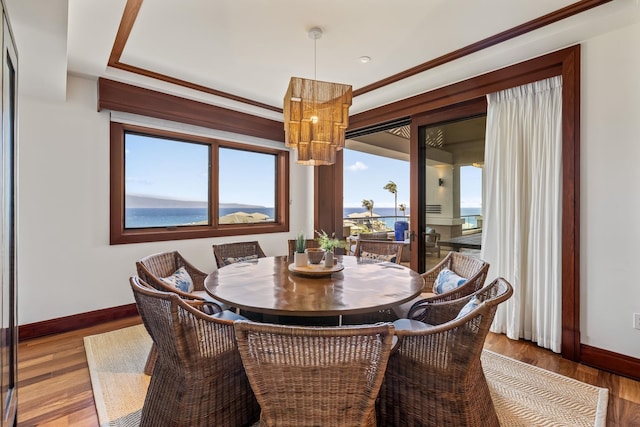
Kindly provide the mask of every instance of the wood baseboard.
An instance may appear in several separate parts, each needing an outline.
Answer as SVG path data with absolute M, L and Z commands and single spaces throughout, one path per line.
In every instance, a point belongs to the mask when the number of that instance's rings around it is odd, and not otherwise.
M 599 369 L 640 381 L 640 359 L 598 348 L 592 347 L 581 343 L 581 363 Z
M 22 325 L 18 326 L 18 336 L 20 341 L 60 333 L 67 332 L 103 323 L 107 321 L 138 315 L 136 304 L 125 305 L 99 310 L 34 323 Z

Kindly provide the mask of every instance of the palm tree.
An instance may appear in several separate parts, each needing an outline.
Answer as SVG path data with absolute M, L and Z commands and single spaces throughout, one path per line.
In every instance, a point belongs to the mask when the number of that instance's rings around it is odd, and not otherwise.
M 362 206 L 370 212 L 370 216 L 373 217 L 373 213 L 374 201 L 372 200 L 363 199 L 362 202 Z
M 394 213 L 396 222 L 398 220 L 397 215 L 397 207 L 398 209 L 397 200 L 397 186 L 395 182 L 391 181 L 389 181 L 383 188 L 394 194 L 395 201 L 394 208 Z
M 404 203 L 399 205 L 399 209 L 402 213 L 403 215 L 403 217 L 407 215 L 405 214 L 406 210 L 406 205 Z

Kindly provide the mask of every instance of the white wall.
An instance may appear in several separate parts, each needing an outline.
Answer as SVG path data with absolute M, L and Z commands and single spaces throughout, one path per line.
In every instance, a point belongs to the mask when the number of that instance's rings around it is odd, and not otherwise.
M 426 166 L 426 203 L 430 205 L 441 205 L 442 209 L 441 214 L 427 214 L 427 220 L 433 220 L 438 218 L 445 219 L 450 219 L 454 217 L 454 211 L 453 207 L 454 201 L 454 186 L 453 165 L 442 164 L 435 166 Z M 444 179 L 443 186 L 439 186 L 439 179 Z
M 638 358 L 640 354 L 640 330 L 632 329 L 632 313 L 640 313 L 640 282 L 636 268 L 640 262 L 640 33 L 640 23 L 587 41 L 582 47 L 581 102 L 581 253 L 581 341 L 585 344 Z
M 135 273 L 135 259 L 159 251 L 178 250 L 204 272 L 215 268 L 211 245 L 217 241 L 258 240 L 268 256 L 287 254 L 287 239 L 292 238 L 301 230 L 310 235 L 313 230 L 312 168 L 295 165 L 295 153 L 291 155 L 290 195 L 291 199 L 291 232 L 274 234 L 119 245 L 109 246 L 109 112 L 97 112 L 97 82 L 83 78 L 69 77 L 66 102 L 45 101 L 27 96 L 19 97 L 19 263 L 18 318 L 21 325 L 135 302 L 128 284 L 128 277 Z

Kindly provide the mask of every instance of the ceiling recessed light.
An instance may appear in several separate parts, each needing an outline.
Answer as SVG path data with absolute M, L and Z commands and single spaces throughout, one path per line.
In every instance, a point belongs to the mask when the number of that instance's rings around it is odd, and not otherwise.
M 369 63 L 371 60 L 372 59 L 368 56 L 361 56 L 359 59 L 361 63 Z

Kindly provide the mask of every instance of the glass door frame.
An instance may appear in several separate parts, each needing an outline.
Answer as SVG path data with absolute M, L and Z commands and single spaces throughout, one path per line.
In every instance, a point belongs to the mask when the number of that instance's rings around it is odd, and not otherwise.
M 411 208 L 410 212 L 411 258 L 411 268 L 421 273 L 426 271 L 425 259 L 426 255 L 425 242 L 426 216 L 426 170 L 427 162 L 425 145 L 420 143 L 420 129 L 444 123 L 485 115 L 487 110 L 486 97 L 480 97 L 469 101 L 457 104 L 412 117 L 410 139 L 412 158 L 410 166 L 411 186 L 410 204 Z

